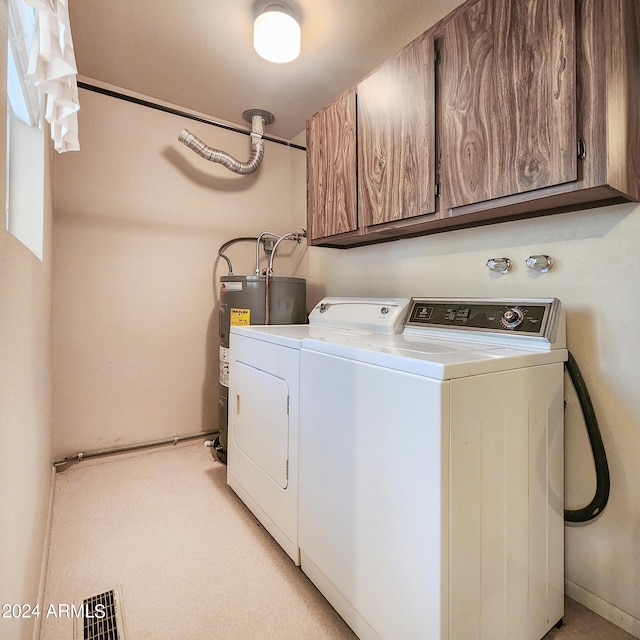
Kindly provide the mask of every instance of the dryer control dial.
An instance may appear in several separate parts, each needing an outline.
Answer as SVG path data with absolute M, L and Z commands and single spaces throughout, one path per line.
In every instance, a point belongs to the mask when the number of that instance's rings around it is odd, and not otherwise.
M 513 329 L 519 326 L 523 322 L 524 318 L 524 312 L 520 308 L 516 307 L 512 307 L 504 312 L 501 319 L 501 323 L 504 327 L 509 329 Z

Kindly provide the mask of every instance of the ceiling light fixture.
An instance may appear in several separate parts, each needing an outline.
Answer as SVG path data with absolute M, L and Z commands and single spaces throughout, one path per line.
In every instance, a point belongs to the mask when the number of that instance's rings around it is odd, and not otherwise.
M 254 48 L 261 57 L 271 62 L 280 63 L 287 63 L 297 58 L 300 52 L 300 46 L 301 34 L 299 25 L 286 6 L 276 3 L 267 5 L 254 22 Z

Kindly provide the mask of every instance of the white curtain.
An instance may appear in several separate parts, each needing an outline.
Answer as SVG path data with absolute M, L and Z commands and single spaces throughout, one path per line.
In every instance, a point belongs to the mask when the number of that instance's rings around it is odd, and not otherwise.
M 25 0 L 25 4 L 34 7 L 36 11 L 36 30 L 30 57 L 27 76 L 45 96 L 45 118 L 49 124 L 55 149 L 60 153 L 79 149 L 77 112 L 79 108 L 78 93 L 76 79 L 77 71 L 69 21 L 67 0 Z

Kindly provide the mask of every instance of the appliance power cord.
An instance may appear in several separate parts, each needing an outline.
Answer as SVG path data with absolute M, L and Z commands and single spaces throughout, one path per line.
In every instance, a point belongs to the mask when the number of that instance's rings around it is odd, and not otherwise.
M 595 518 L 603 511 L 608 501 L 610 490 L 610 478 L 607 458 L 597 420 L 586 384 L 573 355 L 569 352 L 565 366 L 578 397 L 584 418 L 593 455 L 596 475 L 596 490 L 593 498 L 588 505 L 580 509 L 564 511 L 564 521 L 574 523 L 586 522 Z

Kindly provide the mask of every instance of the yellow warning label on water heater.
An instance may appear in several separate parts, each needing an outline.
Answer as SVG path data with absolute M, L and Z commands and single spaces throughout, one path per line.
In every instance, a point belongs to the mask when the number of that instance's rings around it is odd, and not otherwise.
M 246 326 L 250 325 L 250 309 L 241 309 L 231 308 L 230 322 L 231 326 Z

